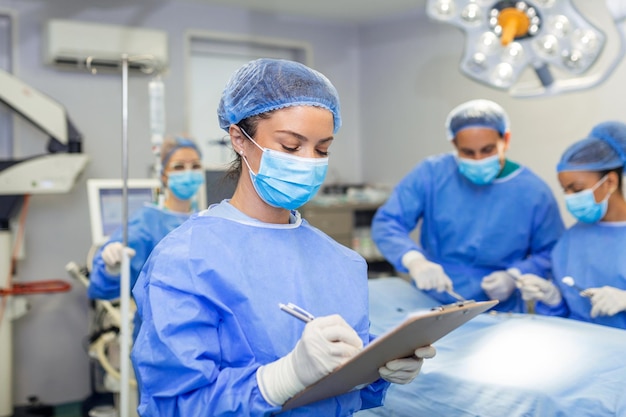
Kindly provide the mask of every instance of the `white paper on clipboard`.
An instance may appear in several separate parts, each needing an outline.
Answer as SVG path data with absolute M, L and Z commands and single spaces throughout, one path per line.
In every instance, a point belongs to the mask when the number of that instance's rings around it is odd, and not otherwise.
M 360 385 L 372 383 L 379 378 L 378 369 L 390 360 L 412 356 L 416 348 L 432 344 L 447 334 L 468 321 L 496 305 L 498 301 L 487 301 L 477 302 L 469 301 L 434 308 L 428 311 L 420 311 L 409 315 L 404 321 L 394 328 L 380 336 L 367 346 L 356 356 L 331 373 L 293 397 L 284 404 L 281 412 L 302 406 L 317 401 L 345 393 Z

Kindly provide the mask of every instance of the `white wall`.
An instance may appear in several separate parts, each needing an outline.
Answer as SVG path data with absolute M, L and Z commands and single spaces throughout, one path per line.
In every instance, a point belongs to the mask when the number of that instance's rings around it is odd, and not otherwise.
M 419 161 L 428 155 L 453 150 L 445 137 L 444 123 L 448 112 L 459 103 L 476 98 L 486 98 L 500 103 L 507 111 L 511 119 L 512 137 L 508 157 L 530 167 L 552 187 L 563 209 L 563 201 L 556 177 L 555 168 L 562 152 L 571 143 L 586 136 L 594 124 L 611 119 L 626 121 L 625 103 L 626 71 L 622 62 L 608 81 L 595 89 L 553 97 L 529 99 L 519 99 L 469 80 L 458 69 L 464 46 L 463 33 L 452 26 L 428 20 L 424 9 L 417 9 L 414 13 L 399 19 L 368 24 L 360 29 L 361 81 L 362 111 L 360 117 L 363 142 L 364 181 L 394 185 Z M 580 0 L 575 3 L 591 13 L 596 22 L 602 22 L 607 12 L 594 0 Z M 607 56 L 614 56 L 616 44 L 607 44 Z M 569 214 L 562 209 L 566 222 L 572 222 Z M 603 30 L 611 30 L 610 26 L 603 26 Z
M 54 278 L 70 279 L 63 267 L 72 260 L 83 264 L 90 244 L 90 235 L 85 178 L 119 177 L 121 173 L 121 80 L 120 76 L 58 71 L 42 64 L 42 26 L 48 19 L 57 18 L 160 29 L 169 32 L 170 71 L 164 78 L 167 102 L 167 130 L 174 133 L 186 130 L 185 64 L 184 47 L 186 29 L 192 29 L 290 39 L 310 43 L 313 49 L 313 66 L 331 78 L 341 95 L 345 125 L 334 144 L 331 174 L 336 180 L 355 181 L 360 180 L 360 162 L 352 151 L 358 147 L 359 135 L 358 45 L 356 27 L 343 24 L 324 24 L 272 14 L 249 13 L 242 10 L 208 6 L 194 1 L 142 1 L 130 2 L 119 0 L 95 3 L 82 0 L 0 0 L 0 7 L 14 12 L 18 26 L 16 76 L 63 104 L 84 138 L 84 151 L 92 158 L 87 170 L 70 194 L 51 196 L 32 196 L 26 227 L 25 242 L 26 259 L 20 262 L 16 279 L 27 281 Z M 42 401 L 55 404 L 79 400 L 89 393 L 88 359 L 82 345 L 87 331 L 88 301 L 83 287 L 76 282 L 71 293 L 29 296 L 32 310 L 14 324 L 14 396 L 16 404 L 25 404 L 29 395 L 38 395 Z M 130 177 L 146 177 L 151 160 L 149 138 L 147 85 L 150 78 L 132 77 L 129 88 Z M 45 136 L 20 118 L 15 134 L 16 157 L 45 153 Z

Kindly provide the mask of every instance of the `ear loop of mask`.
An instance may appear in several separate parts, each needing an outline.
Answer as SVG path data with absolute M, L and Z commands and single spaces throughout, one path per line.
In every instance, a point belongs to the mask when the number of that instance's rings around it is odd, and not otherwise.
M 265 149 L 263 148 L 257 143 L 252 138 L 243 128 L 237 125 L 242 133 L 255 145 L 263 152 L 265 152 Z M 255 176 L 257 175 L 252 169 L 249 164 L 247 160 L 247 158 L 244 154 L 243 150 L 240 150 L 239 153 L 241 155 L 242 159 L 248 168 L 251 174 Z
M 608 178 L 608 174 L 607 174 L 602 178 L 590 189 L 592 194 L 594 193 L 596 189 L 600 187 Z M 600 203 L 607 200 L 613 192 L 614 191 L 609 191 L 603 200 L 600 201 Z M 594 202 L 595 200 L 595 194 L 594 196 Z

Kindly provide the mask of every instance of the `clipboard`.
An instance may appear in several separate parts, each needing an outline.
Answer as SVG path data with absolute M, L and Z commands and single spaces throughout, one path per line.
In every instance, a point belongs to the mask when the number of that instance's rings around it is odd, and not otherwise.
M 399 325 L 376 338 L 357 355 L 323 378 L 288 400 L 282 407 L 281 412 L 321 400 L 343 394 L 360 385 L 369 384 L 380 378 L 378 369 L 390 360 L 412 356 L 416 348 L 432 344 L 453 330 L 496 305 L 498 300 L 477 302 L 471 301 L 464 301 L 412 313 Z

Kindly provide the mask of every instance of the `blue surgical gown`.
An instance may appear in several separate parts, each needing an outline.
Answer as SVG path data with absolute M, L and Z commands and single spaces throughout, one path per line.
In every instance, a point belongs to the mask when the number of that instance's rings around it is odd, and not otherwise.
M 626 329 L 626 312 L 621 312 L 613 316 L 600 316 L 592 319 L 590 315 L 592 306 L 589 298 L 580 296 L 579 291 L 562 283 L 562 278 L 566 276 L 573 277 L 577 286 L 581 288 L 592 288 L 610 286 L 626 291 L 626 257 L 620 256 L 620 252 L 626 247 L 626 222 L 602 222 L 594 224 L 588 224 L 579 222 L 566 231 L 554 248 L 552 255 L 554 282 L 561 292 L 564 301 L 559 305 L 550 307 L 538 301 L 536 309 L 539 314 L 557 315 L 588 322 Z
M 189 218 L 190 214 L 174 212 L 152 205 L 147 204 L 129 217 L 127 234 L 128 238 L 128 247 L 134 249 L 136 253 L 130 260 L 130 286 L 133 287 L 145 262 L 156 245 L 162 238 Z M 103 245 L 97 252 L 94 258 L 89 278 L 88 296 L 93 299 L 115 299 L 120 297 L 120 275 L 112 275 L 108 273 L 102 255 Z M 120 228 L 113 233 L 107 243 L 123 241 L 123 230 Z M 135 314 L 134 321 L 133 336 L 136 336 L 139 324 L 139 316 Z
M 129 220 L 127 234 L 129 247 L 136 251 L 130 262 L 130 274 L 131 288 L 135 283 L 143 266 L 153 249 L 162 238 L 189 218 L 190 214 L 174 212 L 151 205 L 146 205 L 133 213 Z M 114 299 L 120 297 L 120 275 L 110 275 L 106 270 L 106 266 L 102 257 L 102 251 L 106 244 L 97 251 L 93 260 L 92 269 L 90 273 L 90 284 L 88 288 L 88 296 L 93 299 Z M 107 243 L 123 241 L 123 229 L 118 229 L 111 236 Z
M 142 319 L 142 325 L 132 351 L 132 357 L 141 392 L 139 412 L 143 416 L 266 416 L 281 409 L 266 402 L 260 392 L 256 378 L 256 368 L 287 355 L 300 339 L 305 324 L 279 309 L 279 303 L 294 303 L 317 316 L 340 314 L 357 332 L 366 345 L 369 341 L 367 267 L 363 258 L 353 251 L 339 244 L 297 216 L 292 216 L 293 223 L 281 225 L 263 223 L 246 216 L 225 201 L 196 215 L 168 236 L 156 247 L 145 266 L 133 291 Z M 370 386 L 283 413 L 292 416 L 349 416 L 358 410 L 381 405 L 388 383 L 380 379 Z
M 459 172 L 454 154 L 443 154 L 430 157 L 418 164 L 394 189 L 389 199 L 376 213 L 372 225 L 372 236 L 380 251 L 399 272 L 408 272 L 401 262 L 402 255 L 411 250 L 419 251 L 429 260 L 441 265 L 453 282 L 454 290 L 465 298 L 480 301 L 489 299 L 480 286 L 483 277 L 495 271 L 517 268 L 523 273 L 531 273 L 544 276 L 550 271 L 550 252 L 563 231 L 564 227 L 555 198 L 547 185 L 527 168 L 522 167 L 488 185 L 475 185 Z M 517 289 L 510 298 L 495 306 L 498 311 L 524 312 L 524 303 Z M 442 303 L 457 301 L 445 293 L 427 291 L 427 293 Z M 420 246 L 410 237 L 410 233 L 417 227 L 420 222 Z

